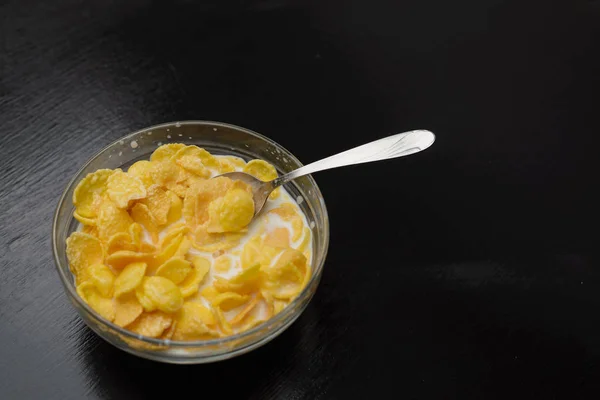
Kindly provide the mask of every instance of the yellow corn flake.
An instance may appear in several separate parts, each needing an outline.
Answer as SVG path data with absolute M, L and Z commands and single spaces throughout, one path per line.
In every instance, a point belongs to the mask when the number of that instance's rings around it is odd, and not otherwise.
M 234 326 L 242 322 L 247 315 L 256 307 L 259 301 L 259 296 L 254 296 L 238 314 L 230 321 L 230 325 Z
M 248 294 L 257 290 L 260 282 L 260 264 L 257 264 L 244 270 L 240 273 L 230 279 L 226 279 L 218 276 L 214 278 L 213 285 L 216 290 L 222 293 L 229 292 L 234 292 L 240 294 Z
M 185 280 L 185 279 L 192 270 L 191 263 L 181 258 L 172 258 L 166 262 L 159 267 L 156 272 L 156 276 L 164 277 L 176 284 L 178 284 Z
M 136 263 L 140 262 L 145 263 L 151 262 L 153 259 L 153 255 L 146 253 L 135 252 L 124 250 L 113 253 L 106 257 L 106 264 L 116 269 L 123 269 L 128 265 L 132 263 Z
M 115 309 L 116 311 L 114 321 L 115 324 L 122 327 L 125 327 L 132 323 L 142 314 L 143 310 L 142 306 L 137 299 L 134 293 L 129 293 L 115 299 Z
M 202 289 L 201 294 L 204 298 L 211 302 L 213 301 L 213 299 L 217 297 L 220 293 L 214 286 L 206 286 L 206 287 Z
M 187 147 L 183 144 L 179 143 L 172 143 L 170 144 L 166 144 L 159 147 L 154 151 L 150 157 L 151 162 L 160 161 L 165 161 L 169 160 L 181 149 Z
M 269 318 L 265 319 L 257 318 L 257 317 L 250 315 L 245 321 L 243 325 L 240 329 L 240 331 L 246 331 L 251 329 L 261 324 L 267 320 Z
M 66 253 L 71 271 L 76 276 L 85 268 L 91 265 L 104 263 L 104 252 L 100 240 L 92 235 L 80 232 L 73 232 L 66 241 Z
M 180 236 L 188 233 L 190 229 L 183 223 L 177 223 L 170 226 L 160 242 L 160 247 L 163 249 L 170 244 L 172 240 Z
M 204 166 L 208 168 L 215 168 L 215 169 L 219 167 L 219 163 L 217 159 L 207 151 L 205 149 L 199 148 L 195 146 L 188 146 L 196 149 L 191 150 L 196 157 L 200 158 Z
M 151 173 L 152 178 L 155 183 L 163 187 L 167 188 L 171 190 L 178 187 L 178 181 L 180 172 L 178 166 L 168 161 L 163 161 L 161 162 L 153 162 Z M 175 192 L 179 195 L 178 191 Z
M 181 167 L 179 167 L 179 177 L 178 175 L 177 183 L 187 188 L 203 180 L 207 179 L 207 175 L 201 176 L 196 174 Z M 206 171 L 207 173 L 211 173 L 207 170 Z
M 169 200 L 170 207 L 167 216 L 167 224 L 172 224 L 178 221 L 182 216 L 182 211 L 183 203 L 181 199 L 175 193 L 171 191 L 166 191 L 167 195 L 170 201 Z
M 232 172 L 236 171 L 235 165 L 230 161 L 226 159 L 219 159 L 219 169 L 218 167 L 219 172 L 223 174 L 224 173 Z
M 131 241 L 138 249 L 141 243 L 143 230 L 142 226 L 138 223 L 132 223 L 129 228 L 129 231 L 128 229 L 130 235 Z
M 258 234 L 246 242 L 246 244 L 244 245 L 240 259 L 242 268 L 247 268 L 261 262 L 261 250 L 263 242 L 261 237 Z
M 180 289 L 170 280 L 166 278 L 158 276 L 153 276 L 144 279 L 141 286 L 145 297 L 152 303 L 155 308 L 163 312 L 172 313 L 177 311 L 183 305 L 183 298 Z M 140 301 L 145 309 L 146 307 L 142 301 Z
M 261 289 L 260 292 L 260 296 L 263 300 L 264 298 L 265 310 L 265 316 L 267 319 L 272 317 L 274 314 L 274 301 L 275 301 L 272 295 L 267 290 Z
M 173 318 L 169 315 L 159 311 L 154 311 L 156 312 L 144 313 L 141 315 L 132 323 L 128 327 L 129 330 L 133 332 L 144 336 L 156 338 L 162 335 L 164 331 L 170 327 L 173 322 Z
M 195 195 L 195 185 L 188 189 L 182 203 L 182 215 L 186 223 L 190 228 L 194 228 L 197 224 L 196 217 L 196 203 L 197 199 Z
M 127 174 L 133 177 L 137 178 L 143 183 L 146 188 L 148 188 L 153 185 L 153 181 L 151 172 L 152 168 L 152 163 L 146 160 L 136 161 L 133 165 L 131 165 L 127 171 Z
M 223 160 L 228 162 L 232 164 L 235 168 L 237 170 L 242 170 L 246 166 L 246 162 L 242 159 L 238 157 L 234 156 L 223 156 L 219 157 L 219 160 Z
M 147 296 L 144 290 L 144 288 L 142 284 L 140 284 L 135 290 L 135 296 L 146 312 L 150 312 L 156 310 L 156 306 L 152 301 L 149 296 Z M 142 279 L 142 283 L 149 278 L 145 277 Z
M 139 248 L 139 252 L 144 253 L 153 253 L 157 251 L 157 248 L 153 245 L 149 243 L 145 242 L 141 242 Z
M 85 233 L 93 236 L 97 238 L 99 238 L 99 235 L 97 227 L 95 226 L 84 225 L 81 231 L 83 233 Z
M 275 300 L 273 304 L 274 306 L 274 310 L 273 312 L 275 315 L 279 313 L 284 309 L 287 304 L 287 302 L 279 300 Z
M 100 240 L 107 241 L 113 236 L 118 233 L 124 232 L 128 232 L 130 225 L 134 222 L 126 210 L 118 208 L 112 201 L 106 199 L 102 203 L 97 220 L 97 226 Z
M 112 298 L 109 298 L 102 296 L 94 284 L 88 281 L 77 286 L 77 292 L 82 299 L 95 311 L 101 316 L 109 321 L 113 321 L 115 317 L 115 306 Z
M 79 182 L 74 191 L 72 200 L 78 214 L 83 217 L 90 218 L 96 217 L 99 204 L 106 191 L 106 182 L 113 171 L 109 169 L 101 169 L 89 174 Z
M 172 340 L 177 326 L 177 321 L 173 321 L 170 327 L 163 332 L 163 333 L 160 337 L 160 339 L 165 340 Z
M 192 244 L 191 240 L 184 236 L 182 239 L 181 243 L 174 254 L 174 257 L 184 257 L 188 252 L 192 246 Z
M 232 284 L 253 284 L 259 279 L 261 266 L 260 263 L 256 263 L 256 264 L 244 269 L 238 274 L 233 277 L 229 280 Z
M 160 226 L 167 224 L 167 217 L 169 212 L 170 206 L 170 199 L 166 192 L 159 185 L 153 185 L 147 189 L 147 195 L 145 199 L 140 202 L 146 205 L 152 215 L 153 215 L 157 225 Z
M 105 297 L 111 297 L 112 293 L 113 286 L 115 279 L 113 272 L 107 266 L 103 264 L 93 264 L 88 267 L 86 274 L 89 278 L 89 280 L 98 290 L 101 295 Z
M 230 257 L 226 255 L 222 255 L 222 256 L 217 257 L 214 262 L 214 271 L 218 273 L 227 273 L 230 269 L 232 266 L 232 261 Z
M 208 178 L 212 174 L 203 161 L 215 158 L 207 152 L 205 150 L 192 145 L 193 146 L 187 146 L 181 149 L 173 156 L 171 160 L 184 169 L 201 177 Z M 204 156 L 205 160 L 202 160 Z
M 173 338 L 175 340 L 199 340 L 204 339 L 206 335 L 214 336 L 211 330 L 207 325 L 215 325 L 216 321 L 210 310 L 198 303 L 192 302 L 186 302 L 177 314 L 177 326 Z
M 240 189 L 234 189 L 227 192 L 224 197 L 216 199 L 209 204 L 209 218 L 207 231 L 210 233 L 231 232 L 236 232 L 246 227 L 250 222 L 254 215 L 254 202 L 251 194 L 244 190 Z
M 235 308 L 239 307 L 245 303 L 249 300 L 249 296 L 245 295 L 241 295 L 237 293 L 233 292 L 226 292 L 220 294 L 214 298 L 212 302 L 213 306 L 218 307 L 225 311 L 229 311 Z
M 233 331 L 230 324 L 229 323 L 226 319 L 221 309 L 217 307 L 213 307 L 213 313 L 215 316 L 219 326 L 222 332 L 226 335 L 230 335 L 234 332 Z
M 193 247 L 201 251 L 208 252 L 214 252 L 228 250 L 238 245 L 242 237 L 242 233 L 208 233 L 207 230 L 206 225 L 202 225 L 197 228 L 194 233 L 194 241 L 192 244 Z
M 273 247 L 279 247 L 283 248 L 290 247 L 290 234 L 288 229 L 284 228 L 276 228 L 271 231 L 267 233 L 264 242 L 267 245 Z
M 223 197 L 232 186 L 234 182 L 230 179 L 225 177 L 217 177 L 212 179 L 201 181 L 190 187 L 186 194 L 186 199 L 184 199 L 184 210 L 186 207 L 186 201 L 188 196 L 191 196 L 190 200 L 190 204 L 194 207 L 192 224 L 191 226 L 201 225 L 208 221 L 209 215 L 209 206 L 212 201 L 220 197 Z
M 172 191 L 181 198 L 185 197 L 186 194 L 189 187 L 183 184 L 182 184 L 176 183 L 178 184 L 169 184 L 168 189 Z
M 120 208 L 123 209 L 128 208 L 130 201 L 145 198 L 147 194 L 145 186 L 141 180 L 124 172 L 120 169 L 116 169 L 109 177 L 106 184 L 108 197 Z
M 106 246 L 107 254 L 111 254 L 117 251 L 126 250 L 133 251 L 137 251 L 138 247 L 132 241 L 131 234 L 127 232 L 121 232 L 112 236 L 108 241 Z
M 250 174 L 263 181 L 270 181 L 277 178 L 278 174 L 274 166 L 263 160 L 257 160 L 252 160 L 245 165 L 242 171 Z M 273 191 L 269 197 L 269 199 L 273 200 L 279 197 L 280 191 L 279 188 Z
M 152 239 L 152 241 L 156 243 L 158 240 L 158 228 L 157 223 L 154 217 L 147 206 L 145 204 L 137 203 L 131 210 L 131 216 L 135 222 L 143 226 L 150 235 Z
M 75 219 L 83 225 L 86 226 L 91 226 L 95 227 L 96 226 L 96 222 L 95 218 L 89 218 L 82 216 L 76 211 L 75 211 L 73 215 L 74 215 Z
M 306 259 L 303 254 L 293 249 L 286 249 L 272 266 L 262 266 L 261 271 L 265 279 L 263 283 L 265 290 L 269 292 L 275 299 L 291 299 L 301 291 L 304 280 L 306 265 Z
M 145 272 L 147 267 L 147 264 L 143 262 L 135 262 L 126 266 L 120 273 L 115 280 L 114 285 L 115 289 L 114 296 L 117 297 L 134 290 L 140 285 L 144 277 Z
M 162 251 L 152 259 L 149 266 L 150 272 L 154 273 L 156 269 L 167 261 L 175 255 L 181 244 L 185 235 L 180 234 L 163 243 L 162 247 Z
M 243 169 L 243 172 L 247 173 L 265 182 L 270 181 L 278 177 L 277 172 L 273 165 L 270 164 L 263 160 L 256 159 L 252 160 L 245 165 Z
M 183 297 L 186 298 L 195 294 L 196 294 L 202 281 L 208 273 L 210 269 L 210 262 L 206 259 L 202 257 L 193 257 L 192 262 L 193 268 L 183 281 L 180 282 L 180 289 Z

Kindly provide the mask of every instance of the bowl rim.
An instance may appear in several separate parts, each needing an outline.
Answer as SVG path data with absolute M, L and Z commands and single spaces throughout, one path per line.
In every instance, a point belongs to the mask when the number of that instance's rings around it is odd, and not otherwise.
M 325 202 L 319 187 L 311 175 L 306 175 L 315 191 L 323 209 L 324 227 L 323 231 L 324 245 L 321 258 L 316 269 L 313 265 L 313 272 L 319 270 L 319 274 L 313 273 L 310 280 L 298 295 L 287 305 L 283 311 L 247 331 L 217 339 L 193 341 L 181 341 L 153 338 L 134 333 L 107 320 L 94 311 L 76 292 L 75 286 L 70 278 L 66 276 L 59 257 L 57 232 L 60 210 L 71 187 L 76 184 L 76 180 L 89 164 L 120 142 L 134 137 L 145 132 L 175 126 L 179 127 L 185 125 L 208 125 L 239 130 L 263 140 L 278 148 L 301 167 L 303 164 L 288 150 L 278 143 L 263 135 L 248 129 L 236 125 L 214 121 L 204 120 L 187 120 L 159 124 L 137 130 L 115 140 L 103 148 L 87 160 L 77 171 L 69 181 L 61 195 L 53 217 L 52 230 L 52 248 L 55 266 L 63 284 L 72 298 L 89 314 L 127 338 L 138 340 L 154 345 L 172 347 L 206 347 L 231 343 L 250 337 L 264 329 L 268 330 L 277 323 L 285 319 L 296 311 L 298 307 L 307 297 L 311 298 L 310 289 L 320 278 L 328 251 L 330 238 L 329 219 Z

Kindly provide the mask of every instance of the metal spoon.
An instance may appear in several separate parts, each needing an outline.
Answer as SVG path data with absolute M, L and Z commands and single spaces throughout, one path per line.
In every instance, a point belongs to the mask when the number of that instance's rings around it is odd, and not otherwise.
M 425 130 L 416 130 L 394 135 L 362 145 L 304 166 L 281 176 L 271 181 L 264 182 L 247 173 L 241 172 L 231 172 L 220 175 L 235 180 L 239 180 L 251 186 L 255 208 L 255 216 L 261 211 L 271 192 L 278 187 L 296 178 L 315 172 L 345 166 L 401 157 L 419 152 L 431 146 L 435 140 L 435 136 L 432 132 Z

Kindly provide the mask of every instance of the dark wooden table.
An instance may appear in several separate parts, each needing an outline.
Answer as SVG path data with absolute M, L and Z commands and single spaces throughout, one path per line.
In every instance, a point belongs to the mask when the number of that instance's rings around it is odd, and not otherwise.
M 598 148 L 592 145 L 600 130 L 600 1 L 413 0 L 409 1 L 191 1 L 9 0 L 0 2 L 0 254 L 0 399 L 163 398 L 203 397 L 272 399 L 420 398 L 497 398 L 597 398 L 600 394 L 600 280 L 598 218 Z M 316 176 L 331 214 L 331 245 L 320 289 L 304 314 L 288 331 L 266 346 L 234 360 L 202 366 L 165 365 L 129 356 L 101 340 L 84 325 L 65 297 L 53 264 L 50 246 L 51 218 L 59 197 L 72 174 L 94 153 L 122 135 L 154 123 L 203 118 L 241 125 L 269 136 L 308 162 L 385 135 L 422 127 L 436 132 L 438 140 L 430 151 L 404 159 L 325 172 Z

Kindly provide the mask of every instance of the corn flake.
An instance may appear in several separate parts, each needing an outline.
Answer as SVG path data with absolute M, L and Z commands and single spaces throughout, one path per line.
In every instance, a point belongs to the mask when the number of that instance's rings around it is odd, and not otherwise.
M 83 269 L 91 265 L 104 263 L 104 252 L 100 240 L 92 235 L 80 232 L 73 232 L 66 241 L 66 253 L 71 271 L 77 276 Z
M 147 266 L 147 264 L 143 262 L 133 262 L 135 263 L 128 264 L 120 273 L 115 280 L 114 284 L 115 288 L 114 294 L 116 298 L 124 294 L 130 292 L 136 289 L 142 282 Z
M 191 271 L 187 276 L 180 284 L 180 289 L 183 297 L 185 298 L 193 295 L 197 292 L 200 285 L 210 269 L 210 262 L 206 259 L 202 257 L 194 257 L 192 261 L 193 267 Z
M 142 262 L 145 263 L 151 262 L 153 259 L 153 255 L 146 253 L 135 252 L 124 250 L 118 251 L 111 254 L 106 257 L 106 263 L 112 267 L 118 269 L 123 269 L 128 265 L 132 263 Z
M 171 207 L 170 199 L 166 192 L 159 185 L 153 185 L 147 189 L 147 196 L 141 203 L 146 205 L 152 215 L 153 215 L 157 225 L 161 226 L 166 224 L 168 219 L 168 214 Z
M 213 313 L 215 316 L 218 323 L 218 325 L 223 333 L 227 335 L 231 335 L 233 332 L 231 326 L 227 320 L 226 319 L 221 309 L 217 307 L 213 307 Z
M 165 161 L 169 160 L 181 149 L 187 147 L 183 144 L 179 143 L 173 143 L 167 144 L 161 146 L 156 149 L 150 157 L 151 162 L 160 161 Z
M 139 247 L 134 244 L 132 240 L 131 234 L 128 232 L 119 232 L 109 238 L 106 246 L 107 254 L 111 254 L 117 251 L 126 250 L 133 251 L 137 251 Z
M 112 298 L 108 298 L 101 295 L 96 287 L 93 283 L 88 281 L 77 286 L 77 292 L 82 299 L 95 311 L 101 316 L 109 321 L 113 321 L 115 317 L 115 306 Z
M 144 279 L 141 286 L 144 295 L 153 305 L 157 309 L 164 312 L 171 313 L 177 311 L 183 305 L 183 298 L 180 289 L 170 280 L 166 278 L 158 276 L 153 276 Z M 144 302 L 140 301 L 145 308 Z
M 153 242 L 158 242 L 158 228 L 156 220 L 146 205 L 141 203 L 137 203 L 131 210 L 131 216 L 135 222 L 141 225 L 147 230 L 151 237 Z
M 239 231 L 248 225 L 254 216 L 254 202 L 251 194 L 244 190 L 240 189 L 228 190 L 224 197 L 215 199 L 210 203 L 208 211 L 209 216 L 207 232 L 211 233 L 232 232 Z
M 197 228 L 194 233 L 194 241 L 192 244 L 193 247 L 201 251 L 208 252 L 216 252 L 230 249 L 238 245 L 240 240 L 241 240 L 242 234 L 238 233 L 211 233 L 207 232 L 206 224 Z
M 106 182 L 113 171 L 109 169 L 101 169 L 89 174 L 83 179 L 79 183 L 75 189 L 73 195 L 73 203 L 79 216 L 89 218 L 94 218 L 97 214 L 97 209 L 106 190 Z
M 186 170 L 201 177 L 208 178 L 210 177 L 211 173 L 204 161 L 207 161 L 212 164 L 216 163 L 214 157 L 207 152 L 205 150 L 192 145 L 180 149 L 172 158 L 175 163 Z M 215 161 L 210 162 L 210 158 Z
M 270 181 L 277 178 L 277 172 L 273 165 L 270 164 L 263 160 L 256 159 L 252 160 L 245 165 L 243 169 L 243 172 L 247 173 L 265 182 Z
M 159 267 L 156 272 L 156 276 L 164 277 L 176 284 L 178 284 L 185 280 L 192 270 L 191 262 L 185 260 L 182 258 L 172 258 L 166 262 Z
M 290 234 L 288 229 L 284 228 L 276 228 L 266 234 L 264 241 L 265 244 L 272 247 L 279 247 L 283 248 L 290 247 Z
M 164 331 L 170 327 L 173 322 L 173 318 L 167 314 L 160 311 L 154 311 L 156 312 L 144 313 L 141 315 L 132 323 L 128 327 L 129 330 L 144 336 L 156 338 L 162 335 Z
M 118 208 L 112 201 L 105 199 L 102 204 L 97 220 L 97 225 L 99 238 L 104 241 L 108 241 L 113 236 L 118 233 L 124 232 L 128 232 L 130 225 L 134 222 L 126 210 Z
M 109 197 L 118 207 L 123 209 L 128 208 L 130 201 L 141 199 L 145 198 L 147 193 L 143 182 L 139 179 L 124 172 L 120 169 L 116 169 L 109 177 L 107 181 L 107 192 Z
M 216 323 L 215 319 L 210 310 L 198 303 L 192 302 L 186 302 L 178 313 L 177 316 L 177 326 L 173 338 L 175 340 L 199 340 L 204 339 L 207 335 L 214 336 L 214 335 L 207 325 L 213 325 Z
M 133 177 L 137 178 L 143 183 L 146 188 L 148 188 L 154 184 L 151 173 L 153 164 L 149 161 L 145 160 L 135 162 L 133 165 L 131 165 L 127 171 L 127 174 Z
M 237 293 L 233 292 L 226 292 L 218 295 L 212 301 L 213 306 L 218 307 L 225 311 L 229 311 L 242 305 L 248 301 L 249 296 L 245 295 L 241 295 Z
M 251 301 L 249 301 L 246 305 L 230 322 L 231 325 L 234 326 L 242 322 L 247 315 L 256 307 L 259 301 L 259 296 L 254 296 Z
M 256 159 L 249 162 L 244 166 L 243 171 L 265 182 L 270 181 L 276 179 L 278 175 L 276 170 L 274 166 L 270 164 L 263 160 Z M 276 189 L 270 194 L 269 199 L 273 200 L 279 197 L 280 189 Z
M 167 216 L 167 224 L 172 224 L 178 221 L 182 216 L 182 211 L 183 203 L 181 199 L 175 193 L 171 191 L 166 191 L 170 201 L 170 207 Z
M 86 275 L 89 277 L 89 281 L 93 284 L 102 296 L 107 297 L 111 297 L 115 277 L 112 271 L 106 265 L 102 264 L 94 264 L 87 267 Z
M 96 226 L 96 222 L 95 218 L 89 218 L 82 216 L 76 211 L 75 211 L 73 215 L 77 221 L 79 221 L 82 225 L 87 226 L 91 226 L 95 227 Z
M 142 306 L 137 299 L 134 293 L 128 293 L 128 294 L 115 298 L 115 314 L 114 323 L 119 326 L 125 327 L 132 323 L 142 314 L 143 310 Z

